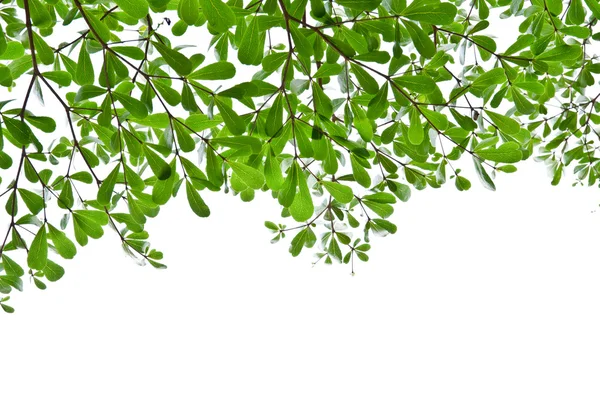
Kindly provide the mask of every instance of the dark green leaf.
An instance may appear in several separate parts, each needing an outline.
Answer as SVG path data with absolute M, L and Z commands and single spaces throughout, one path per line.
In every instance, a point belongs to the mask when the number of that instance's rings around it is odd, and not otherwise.
M 33 215 L 37 215 L 44 207 L 44 201 L 41 196 L 30 191 L 25 189 L 19 188 L 18 191 L 21 198 L 29 210 Z
M 27 257 L 27 261 L 29 268 L 36 270 L 42 270 L 46 265 L 48 258 L 48 248 L 47 235 L 45 225 L 43 225 L 38 231 L 35 236 L 31 244 Z
M 253 189 L 261 189 L 265 182 L 265 179 L 262 173 L 258 170 L 248 165 L 233 161 L 229 161 L 228 164 L 236 175 L 249 187 Z
M 115 2 L 119 7 L 123 11 L 127 14 L 136 19 L 140 19 L 145 17 L 148 13 L 148 2 L 145 0 L 115 0 Z
M 229 130 L 233 135 L 240 135 L 244 133 L 246 129 L 246 124 L 244 120 L 225 102 L 216 96 L 215 103 L 217 106 L 225 124 Z
M 114 98 L 120 102 L 131 114 L 133 116 L 138 119 L 143 119 L 148 116 L 148 112 L 146 106 L 139 100 L 127 95 L 117 92 L 113 92 Z
M 100 186 L 97 195 L 97 199 L 98 203 L 105 206 L 110 204 L 111 199 L 119 173 L 120 167 L 120 163 L 118 163 L 108 175 L 104 180 Z
M 418 25 L 410 21 L 402 20 L 411 38 L 411 40 L 418 52 L 422 55 L 427 58 L 432 58 L 435 54 L 435 46 L 433 42 L 429 37 Z
M 360 85 L 367 93 L 371 94 L 375 94 L 379 91 L 379 86 L 376 80 L 372 77 L 371 73 L 369 73 L 362 67 L 356 64 L 352 63 L 351 66 L 351 71 L 356 77 Z
M 336 182 L 321 181 L 321 183 L 325 188 L 335 199 L 341 203 L 347 204 L 352 200 L 354 196 L 351 188 Z
M 158 51 L 167 64 L 177 73 L 185 76 L 191 73 L 192 69 L 192 64 L 190 60 L 185 56 L 178 51 L 170 48 L 159 42 L 153 41 L 152 44 Z
M 194 213 L 200 217 L 208 217 L 210 214 L 210 210 L 200 195 L 190 182 L 186 180 L 186 193 L 189 205 Z
M 229 62 L 221 61 L 206 66 L 190 74 L 187 78 L 194 80 L 226 80 L 230 79 L 234 77 L 236 72 L 235 66 Z
M 255 16 L 252 20 L 244 33 L 238 52 L 238 59 L 242 64 L 249 65 L 259 65 L 262 61 L 264 49 L 264 34 L 259 31 L 258 19 Z M 216 2 L 221 0 L 211 0 Z
M 452 23 L 457 13 L 457 8 L 453 5 L 449 3 L 436 3 L 432 4 L 428 4 L 418 7 L 411 7 L 404 10 L 400 15 L 412 20 L 437 25 L 446 25 Z
M 522 157 L 522 153 L 520 150 L 520 145 L 515 142 L 506 142 L 501 145 L 497 148 L 489 148 L 476 151 L 476 154 L 482 159 L 496 162 L 507 163 L 515 163 L 521 161 Z
M 486 110 L 486 113 L 497 128 L 501 131 L 509 135 L 515 135 L 519 133 L 520 129 L 520 124 L 514 119 L 510 117 Z
M 164 180 L 168 179 L 171 175 L 171 168 L 167 162 L 146 144 L 142 145 L 143 151 L 147 159 L 148 163 L 154 174 L 160 180 Z
M 76 254 L 76 248 L 74 243 L 67 237 L 65 233 L 60 230 L 49 224 L 48 223 L 49 231 L 48 235 L 54 246 L 58 252 L 63 258 L 68 259 L 72 259 Z
M 304 172 L 298 170 L 298 191 L 289 209 L 291 216 L 292 214 L 293 219 L 299 222 L 308 221 L 314 212 L 314 206 L 310 192 Z M 298 167 L 297 164 L 294 166 Z
M 179 18 L 183 20 L 187 25 L 194 25 L 200 16 L 200 12 L 199 10 L 200 4 L 198 0 L 180 0 L 177 11 Z
M 381 4 L 381 0 L 336 0 L 336 3 L 342 6 L 358 11 L 373 11 Z
M 231 27 L 235 25 L 236 21 L 235 15 L 230 7 L 226 3 L 221 0 L 200 0 L 200 5 L 207 20 L 214 31 L 219 33 L 227 30 Z
M 86 47 L 85 43 L 84 41 L 80 49 L 76 70 L 75 78 L 76 82 L 80 85 L 93 85 L 95 77 L 94 72 L 94 68 L 89 54 Z

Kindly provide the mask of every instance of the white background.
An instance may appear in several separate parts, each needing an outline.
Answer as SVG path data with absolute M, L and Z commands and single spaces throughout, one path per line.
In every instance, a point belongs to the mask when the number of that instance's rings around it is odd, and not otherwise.
M 67 265 L 65 278 L 41 292 L 29 283 L 24 294 L 14 293 L 10 302 L 18 311 L 13 315 L 0 315 L 1 344 L 0 394 L 9 397 L 53 396 L 278 396 L 456 396 L 467 397 L 598 396 L 600 392 L 600 271 L 598 265 L 598 197 L 596 188 L 572 188 L 565 179 L 559 187 L 551 187 L 544 165 L 528 161 L 513 175 L 498 175 L 494 194 L 482 188 L 470 166 L 465 168 L 474 185 L 470 192 L 457 192 L 451 181 L 441 189 L 416 192 L 408 203 L 399 203 L 391 220 L 400 225 L 397 235 L 374 239 L 370 262 L 356 265 L 357 276 L 351 277 L 349 265 L 311 265 L 311 252 L 293 259 L 287 251 L 290 238 L 273 246 L 263 220 L 278 220 L 279 205 L 264 193 L 250 204 L 220 193 L 203 195 L 213 213 L 209 219 L 195 218 L 182 195 L 168 204 L 148 226 L 154 245 L 165 252 L 166 271 L 139 267 L 121 252 L 116 234 L 108 231 L 103 239 L 91 242 Z
M 149 227 L 154 243 L 165 250 L 169 270 L 138 267 L 120 251 L 115 232 L 93 242 L 68 264 L 65 277 L 42 293 L 29 284 L 26 293 L 16 294 L 11 302 L 19 309 L 13 316 L 2 316 L 2 396 L 197 396 L 449 396 L 597 396 L 600 391 L 600 347 L 598 241 L 598 199 L 595 188 L 551 187 L 542 164 L 528 163 L 516 174 L 497 177 L 498 192 L 485 191 L 475 180 L 472 191 L 460 194 L 450 184 L 442 189 L 416 192 L 408 203 L 399 205 L 393 218 L 401 227 L 396 235 L 375 239 L 370 262 L 356 266 L 357 275 L 351 278 L 348 265 L 312 265 L 310 254 L 294 259 L 287 252 L 287 242 L 271 246 L 263 219 L 276 219 L 277 206 L 266 194 L 249 204 L 219 193 L 205 196 L 214 213 L 209 219 L 196 219 L 182 196 L 166 206 Z

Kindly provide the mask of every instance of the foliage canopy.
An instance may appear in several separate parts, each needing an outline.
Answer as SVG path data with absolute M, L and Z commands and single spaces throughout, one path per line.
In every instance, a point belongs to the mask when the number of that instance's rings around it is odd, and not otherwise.
M 185 194 L 192 212 L 204 218 L 211 214 L 203 198 L 207 191 L 230 192 L 249 202 L 258 190 L 270 192 L 290 226 L 266 221 L 275 242 L 291 235 L 290 253 L 296 257 L 304 247 L 318 247 L 317 256 L 326 263 L 366 261 L 370 235 L 394 234 L 398 227 L 388 220 L 397 201 L 408 201 L 412 189 L 438 188 L 449 180 L 461 191 L 469 190 L 473 176 L 492 191 L 496 172 L 514 173 L 514 164 L 534 156 L 552 169 L 552 184 L 558 184 L 565 168 L 571 166 L 579 184 L 596 185 L 600 169 L 597 147 L 600 101 L 595 76 L 600 70 L 594 48 L 600 35 L 596 28 L 600 12 L 599 0 L 451 0 L 228 0 L 4 0 L 0 2 L 0 165 L 4 184 L 1 191 L 8 226 L 0 246 L 0 291 L 3 310 L 13 312 L 6 302 L 12 289 L 22 290 L 23 278 L 30 277 L 39 289 L 61 278 L 65 269 L 56 261 L 74 258 L 79 247 L 101 237 L 108 226 L 119 234 L 124 250 L 141 262 L 163 269 L 163 254 L 150 246 L 144 226 L 175 194 Z M 493 33 L 511 37 L 509 46 L 497 44 Z M 39 105 L 40 101 L 58 106 L 56 115 Z M 466 157 L 474 163 L 465 173 L 460 169 Z

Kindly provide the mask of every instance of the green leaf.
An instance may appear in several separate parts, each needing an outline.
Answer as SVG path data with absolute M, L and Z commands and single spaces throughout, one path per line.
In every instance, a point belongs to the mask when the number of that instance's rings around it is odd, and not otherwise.
M 486 110 L 486 113 L 497 128 L 501 131 L 509 135 L 517 135 L 520 131 L 520 126 L 519 122 L 510 117 L 493 112 Z
M 235 66 L 229 62 L 221 61 L 206 66 L 190 74 L 187 78 L 194 80 L 228 80 L 234 77 L 236 73 Z
M 600 5 L 598 1 L 596 0 L 584 0 L 586 4 L 596 19 L 600 19 Z M 558 1 L 559 2 L 560 2 L 562 6 L 562 2 Z
M 49 117 L 42 116 L 38 116 L 26 115 L 25 118 L 30 124 L 39 129 L 43 131 L 48 133 L 50 132 L 54 132 L 56 128 L 56 123 L 54 119 Z
M 2 119 L 8 131 L 17 142 L 22 145 L 26 145 L 32 141 L 33 133 L 28 125 L 19 119 L 9 118 L 3 115 Z
M 191 73 L 193 68 L 190 60 L 186 56 L 182 54 L 178 51 L 170 48 L 161 43 L 152 40 L 153 47 L 154 46 L 168 65 L 177 73 L 181 75 L 185 76 Z
M 406 75 L 394 78 L 393 81 L 402 87 L 414 92 L 424 94 L 428 94 L 433 93 L 437 86 L 434 81 L 431 77 L 423 75 Z
M 71 259 L 75 256 L 77 251 L 74 243 L 67 237 L 65 233 L 48 223 L 49 231 L 48 235 L 54 246 L 58 252 L 63 258 L 67 259 Z
M 200 217 L 208 217 L 210 214 L 210 210 L 200 195 L 190 182 L 186 180 L 186 193 L 189 205 L 193 212 Z
M 288 57 L 288 53 L 284 52 L 276 52 L 265 56 L 261 62 L 264 71 L 268 73 L 274 72 L 277 69 L 283 64 Z
M 352 189 L 349 187 L 336 182 L 321 181 L 320 182 L 331 195 L 335 199 L 341 203 L 346 204 L 351 202 L 354 196 Z
M 365 36 L 353 30 L 343 27 L 342 29 L 343 35 L 347 43 L 359 54 L 363 54 L 368 52 L 369 50 Z
M 506 75 L 504 69 L 500 67 L 492 69 L 482 74 L 477 78 L 473 81 L 472 86 L 479 89 L 483 90 L 489 87 L 489 86 L 503 84 L 506 80 Z
M 93 85 L 95 77 L 93 65 L 89 54 L 86 47 L 85 42 L 83 42 L 79 53 L 78 60 L 76 68 L 75 81 L 80 85 Z
M 270 221 L 265 221 L 264 223 L 265 227 L 266 227 L 271 230 L 275 231 L 279 231 L 279 227 L 274 223 Z
M 112 94 L 114 98 L 120 102 L 124 106 L 126 110 L 130 112 L 132 116 L 138 119 L 143 119 L 148 116 L 148 111 L 146 105 L 139 100 L 127 95 L 114 91 Z
M 33 215 L 37 215 L 44 207 L 44 202 L 43 198 L 39 195 L 30 191 L 25 189 L 19 188 L 18 191 L 21 198 L 29 210 Z
M 522 160 L 522 153 L 520 150 L 520 145 L 516 142 L 506 142 L 501 145 L 497 148 L 486 148 L 475 152 L 481 159 L 488 160 L 501 163 L 516 163 Z
M 240 135 L 244 133 L 246 129 L 246 124 L 244 120 L 225 102 L 219 98 L 215 96 L 215 102 L 222 118 L 230 132 L 234 135 Z
M 35 49 L 37 54 L 38 61 L 45 65 L 53 65 L 55 56 L 52 48 L 47 44 L 45 40 L 40 37 L 37 33 L 33 32 L 34 44 Z
M 586 12 L 582 4 L 581 0 L 569 0 L 569 7 L 566 16 L 566 20 L 568 24 L 579 25 L 583 23 L 585 19 Z
M 22 279 L 14 275 L 3 275 L 5 276 L 0 276 L 0 282 L 2 282 L 20 291 L 23 291 L 23 284 Z M 4 298 L 0 301 L 5 301 L 8 299 Z M 6 293 L 10 292 L 10 290 Z
M 351 161 L 352 172 L 355 180 L 362 186 L 366 188 L 370 188 L 371 183 L 371 179 L 368 173 L 365 169 L 355 158 L 352 154 L 350 157 Z
M 404 24 L 411 38 L 411 40 L 418 52 L 422 55 L 427 58 L 432 58 L 435 54 L 435 46 L 433 42 L 425 32 L 416 24 L 410 21 L 403 20 L 403 24 Z
M 320 78 L 334 76 L 338 75 L 342 72 L 343 68 L 340 64 L 332 63 L 325 63 L 321 65 L 321 66 L 313 76 L 313 78 Z
M 12 276 L 20 277 L 24 275 L 24 271 L 22 267 L 17 263 L 9 257 L 3 254 L 2 257 L 2 264 L 7 275 Z
M 328 119 L 332 117 L 333 113 L 333 109 L 331 99 L 324 93 L 322 88 L 318 84 L 313 82 L 312 86 L 313 96 L 316 112 Z
M 558 62 L 561 61 L 568 61 L 581 58 L 582 54 L 582 47 L 578 45 L 566 45 L 562 44 L 537 56 L 536 60 L 546 60 Z
M 425 132 L 421 122 L 420 116 L 418 112 L 413 110 L 410 116 L 410 123 L 408 131 L 408 140 L 411 144 L 416 145 L 420 145 L 423 141 L 425 137 Z
M 429 124 L 433 126 L 435 130 L 442 131 L 448 129 L 449 123 L 447 117 L 445 114 L 424 108 L 419 107 L 419 111 L 423 114 Z
M 298 179 L 298 174 L 300 169 L 295 162 L 289 167 L 287 175 L 283 185 L 278 195 L 278 201 L 281 206 L 288 208 L 292 204 L 296 194 Z
M 394 234 L 397 232 L 397 226 L 391 222 L 384 219 L 372 219 L 372 221 L 371 222 L 376 226 L 372 228 L 375 229 L 375 227 L 380 228 L 386 231 L 387 233 Z M 361 253 L 358 249 L 356 252 L 359 258 L 363 261 L 364 261 L 368 260 L 368 256 L 362 252 Z
M 50 260 L 47 260 L 46 266 L 42 269 L 48 281 L 53 282 L 57 281 L 63 277 L 65 272 L 63 267 Z
M 144 59 L 144 51 L 141 49 L 137 47 L 131 46 L 111 46 L 111 49 L 115 52 L 135 60 L 140 60 Z
M 43 225 L 38 231 L 35 236 L 31 244 L 27 257 L 27 263 L 30 268 L 36 270 L 42 270 L 46 265 L 48 258 L 48 248 L 47 235 L 45 225 Z
M 342 6 L 358 11 L 373 11 L 381 4 L 381 0 L 336 0 L 336 3 Z
M 200 5 L 203 11 L 204 15 L 208 21 L 212 30 L 218 33 L 224 32 L 236 24 L 236 19 L 235 14 L 229 6 L 221 0 L 200 0 Z
M 8 47 L 7 40 L 6 42 L 6 37 L 3 29 L 1 25 L 0 28 L 0 56 L 4 55 Z
M 266 134 L 271 137 L 276 135 L 279 132 L 283 125 L 283 102 L 284 100 L 282 95 L 277 95 L 271 106 L 267 115 L 265 130 Z
M 218 138 L 213 138 L 211 141 L 212 144 L 226 146 L 235 149 L 237 149 L 254 153 L 259 153 L 262 148 L 262 143 L 260 139 L 254 137 L 246 136 L 234 136 L 236 137 Z
M 75 232 L 75 236 L 79 244 L 83 246 L 83 245 L 87 244 L 87 236 L 91 237 L 94 239 L 98 239 L 102 237 L 104 233 L 102 226 L 108 222 L 108 217 L 105 212 L 89 210 L 77 210 L 73 212 L 73 223 Z
M 130 189 L 140 191 L 144 190 L 145 186 L 145 184 L 141 177 L 140 177 L 138 173 L 137 173 L 128 166 L 126 165 L 124 166 L 125 172 L 124 170 L 124 175 L 130 188 Z
M 273 151 L 269 148 L 267 152 L 264 168 L 264 175 L 266 183 L 268 188 L 274 191 L 277 191 L 281 189 L 284 183 L 284 180 L 280 164 L 276 157 L 270 153 Z
M 531 34 L 523 34 L 525 35 L 520 35 L 514 43 L 508 47 L 504 54 L 509 55 L 515 53 L 528 47 L 535 42 L 535 36 Z M 551 0 L 546 0 L 547 4 L 549 4 Z M 559 3 L 562 0 L 558 0 Z
M 296 50 L 301 56 L 310 57 L 313 55 L 313 48 L 311 44 L 304 34 L 293 24 L 289 24 L 290 31 Z
M 164 180 L 156 180 L 152 188 L 152 203 L 156 205 L 164 205 L 169 201 L 172 196 L 175 184 L 175 172 L 174 167 L 170 167 L 171 173 L 170 177 Z
M 114 2 L 118 5 L 120 9 L 130 16 L 136 19 L 140 19 L 145 17 L 149 13 L 148 6 L 148 2 L 145 0 L 115 0 Z
M 42 75 L 43 76 L 49 80 L 53 81 L 60 86 L 64 87 L 68 87 L 71 83 L 71 74 L 68 72 L 66 72 L 59 70 L 51 72 L 43 72 Z
M 370 201 L 374 202 L 387 204 L 396 203 L 396 199 L 394 195 L 390 193 L 384 192 L 376 192 L 378 193 L 374 193 L 366 195 L 362 197 L 362 200 Z
M 541 95 L 545 93 L 545 89 L 544 85 L 536 81 L 524 81 L 520 82 L 516 82 L 512 84 L 514 85 L 512 86 L 520 88 L 529 92 Z
M 239 47 L 238 54 L 238 59 L 242 64 L 249 65 L 259 65 L 262 61 L 264 50 L 264 33 L 259 32 L 258 18 L 254 17 L 251 21 L 249 25 L 244 32 L 244 34 Z M 216 2 L 220 0 L 212 0 Z
M 523 94 L 521 94 L 519 90 L 511 87 L 510 91 L 512 95 L 515 105 L 518 111 L 523 114 L 530 114 L 535 112 L 535 106 L 530 102 L 527 99 Z
M 204 114 L 193 114 L 185 120 L 185 124 L 189 127 L 196 132 L 200 132 L 217 126 L 222 123 L 222 121 L 216 120 L 211 120 Z M 167 117 L 164 127 L 159 127 L 164 129 L 168 124 L 169 120 Z M 218 102 L 217 105 L 218 108 Z
M 371 94 L 375 94 L 378 92 L 379 88 L 377 81 L 362 67 L 352 62 L 351 67 L 351 71 L 356 77 L 362 89 L 364 89 L 367 93 Z
M 79 102 L 95 97 L 106 94 L 108 92 L 104 88 L 92 85 L 85 85 L 80 87 L 77 93 L 74 98 L 74 102 Z
M 496 190 L 495 184 L 489 175 L 485 170 L 482 164 L 474 157 L 473 158 L 473 159 L 476 171 L 483 185 L 488 189 L 494 191 Z
M 108 215 L 104 211 L 92 210 L 75 210 L 73 214 L 78 214 L 79 216 L 84 217 L 100 225 L 107 225 L 109 221 Z
M 111 37 L 110 30 L 105 23 L 98 18 L 93 14 L 86 11 L 85 16 L 88 22 L 92 32 L 101 42 L 108 43 Z
M 455 179 L 455 184 L 456 188 L 460 191 L 465 191 L 469 190 L 471 186 L 471 182 L 466 178 L 461 176 L 457 176 Z
M 74 200 L 72 186 L 71 181 L 66 180 L 60 194 L 58 198 L 58 206 L 65 209 L 68 208 L 72 208 L 74 204 Z
M 393 214 L 393 208 L 391 205 L 384 203 L 380 203 L 372 201 L 365 200 L 363 203 L 364 205 L 378 215 L 383 218 L 387 218 Z
M 143 144 L 142 147 L 145 155 L 147 159 L 149 165 L 152 171 L 156 177 L 160 180 L 164 180 L 168 179 L 171 175 L 171 168 L 167 162 L 146 144 Z
M 200 12 L 199 9 L 200 5 L 199 0 L 180 0 L 179 5 L 178 3 L 177 13 L 180 19 L 184 21 L 188 25 L 194 25 L 200 16 Z
M 190 152 L 194 150 L 196 145 L 193 139 L 190 134 L 190 131 L 186 128 L 179 122 L 175 121 L 174 124 L 174 128 L 177 139 L 177 142 L 181 151 L 186 152 Z
M 298 180 L 298 191 L 289 209 L 291 216 L 292 214 L 293 219 L 299 222 L 308 221 L 314 212 L 314 206 L 306 178 L 306 175 L 301 170 L 297 170 Z M 299 167 L 296 162 L 294 167 Z
M 111 198 L 118 178 L 120 167 L 120 162 L 114 168 L 108 175 L 101 184 L 98 191 L 97 196 L 97 200 L 99 204 L 105 206 L 110 204 Z
M 411 7 L 404 10 L 400 15 L 412 20 L 429 23 L 435 25 L 446 25 L 452 23 L 457 13 L 457 8 L 453 5 L 449 3 L 439 3 L 437 4 L 429 4 L 418 7 Z
M 391 57 L 389 53 L 385 51 L 372 51 L 367 53 L 361 54 L 354 57 L 355 60 L 367 62 L 373 62 L 385 65 L 390 61 Z
M 41 27 L 45 27 L 53 22 L 50 14 L 48 10 L 44 4 L 38 0 L 28 0 L 31 21 L 34 26 Z
M 258 170 L 248 165 L 232 161 L 226 162 L 231 168 L 236 175 L 249 187 L 253 189 L 261 189 L 265 183 L 265 179 L 262 173 Z
M 178 106 L 181 102 L 181 96 L 178 91 L 163 83 L 159 81 L 154 84 L 155 87 L 158 91 L 160 95 L 168 104 L 172 106 Z
M 388 95 L 388 86 L 387 81 L 370 101 L 369 101 L 367 113 L 368 119 L 375 120 L 386 115 L 388 110 L 389 104 L 387 99 Z

